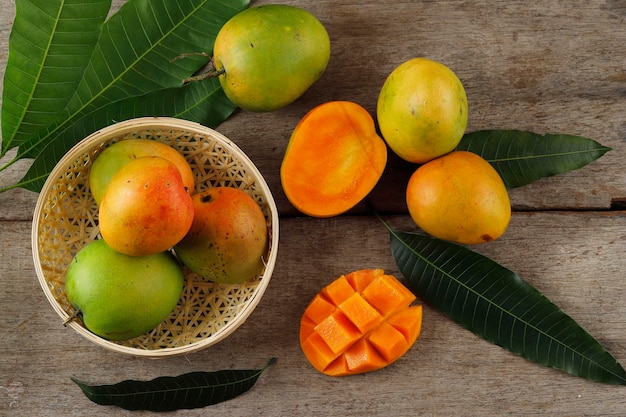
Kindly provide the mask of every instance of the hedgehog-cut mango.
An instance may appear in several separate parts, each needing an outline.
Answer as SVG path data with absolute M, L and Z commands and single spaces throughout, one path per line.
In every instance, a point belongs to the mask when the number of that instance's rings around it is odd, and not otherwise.
M 304 354 L 313 367 L 322 373 L 331 376 L 340 376 L 353 375 L 378 370 L 394 362 L 404 355 L 414 344 L 420 334 L 422 319 L 422 305 L 412 305 L 416 298 L 413 293 L 392 275 L 386 275 L 382 269 L 363 269 L 341 276 L 324 288 L 314 297 L 305 310 L 301 320 L 300 331 L 300 344 Z

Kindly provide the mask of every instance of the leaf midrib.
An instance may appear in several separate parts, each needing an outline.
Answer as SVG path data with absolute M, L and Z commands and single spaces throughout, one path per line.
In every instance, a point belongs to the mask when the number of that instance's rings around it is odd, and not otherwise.
M 40 83 L 41 76 L 45 68 L 46 68 L 45 63 L 47 61 L 50 49 L 58 27 L 63 8 L 65 6 L 66 0 L 62 0 L 57 11 L 54 21 L 53 29 L 50 33 L 47 44 L 44 50 L 43 60 L 37 72 L 35 79 L 29 92 L 26 104 L 23 106 L 24 110 L 19 118 L 19 122 L 16 124 L 16 128 L 10 138 L 8 138 L 8 144 L 5 148 L 8 150 L 19 130 L 17 127 L 21 126 L 33 100 L 34 100 L 34 93 Z M 48 14 L 34 3 L 33 6 L 38 8 L 43 14 Z
M 536 154 L 525 156 L 520 156 L 512 158 L 487 158 L 487 161 L 492 162 L 505 162 L 523 160 L 537 159 L 546 158 L 552 158 L 560 156 L 569 155 L 585 154 L 587 153 L 600 151 L 604 150 L 607 151 L 610 149 L 602 147 L 604 148 L 598 149 L 584 150 L 564 152 L 555 153 L 547 154 Z

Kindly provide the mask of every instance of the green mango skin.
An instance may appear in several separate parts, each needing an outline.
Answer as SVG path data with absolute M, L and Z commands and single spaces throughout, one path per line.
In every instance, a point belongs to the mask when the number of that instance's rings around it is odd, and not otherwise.
M 173 310 L 181 297 L 184 283 L 184 275 L 181 267 L 171 253 L 166 252 L 145 256 L 128 256 L 115 251 L 100 239 L 89 243 L 77 253 L 66 271 L 65 292 L 72 306 L 78 311 L 86 328 L 93 333 L 109 340 L 126 340 L 145 334 L 166 319 Z
M 213 56 L 215 68 L 219 71 L 225 71 L 218 78 L 227 97 L 235 104 L 242 109 L 255 112 L 265 112 L 277 110 L 291 103 L 301 96 L 324 73 L 330 58 L 330 41 L 328 33 L 320 21 L 308 11 L 293 6 L 274 4 L 250 7 L 236 15 L 227 22 L 218 33 L 214 46 Z
M 172 147 L 163 143 L 146 139 L 128 139 L 116 142 L 104 149 L 96 158 L 91 166 L 88 179 L 92 195 L 97 204 L 100 204 L 107 188 L 111 180 L 120 168 L 129 162 L 141 157 L 148 156 L 158 156 L 168 160 L 174 164 L 180 172 L 182 177 L 183 183 L 187 189 L 189 194 L 194 193 L 195 183 L 195 178 L 192 169 L 182 154 L 181 154 Z

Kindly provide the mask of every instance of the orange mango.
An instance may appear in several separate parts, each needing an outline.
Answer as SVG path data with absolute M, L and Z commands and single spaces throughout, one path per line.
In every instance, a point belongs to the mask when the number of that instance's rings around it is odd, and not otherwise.
M 193 199 L 188 193 L 178 169 L 171 161 L 155 156 L 144 156 L 129 161 L 116 172 L 109 183 L 99 207 L 99 226 L 102 237 L 114 250 L 130 256 L 142 256 L 158 253 L 169 249 L 182 239 L 191 227 L 194 217 Z
M 300 323 L 300 345 L 307 359 L 318 371 L 331 376 L 340 376 L 351 375 L 378 370 L 394 362 L 406 353 L 419 337 L 422 319 L 422 307 L 418 305 L 411 305 L 416 299 L 415 295 L 393 276 L 385 274 L 382 269 L 364 269 L 341 276 L 322 289 L 312 300 L 305 310 Z
M 437 238 L 464 244 L 479 244 L 489 242 L 499 238 L 505 233 L 511 218 L 511 207 L 508 192 L 502 179 L 490 163 L 475 153 L 464 151 L 454 151 L 448 154 L 421 165 L 410 178 L 406 188 L 406 202 L 410 215 L 416 224 L 427 233 Z

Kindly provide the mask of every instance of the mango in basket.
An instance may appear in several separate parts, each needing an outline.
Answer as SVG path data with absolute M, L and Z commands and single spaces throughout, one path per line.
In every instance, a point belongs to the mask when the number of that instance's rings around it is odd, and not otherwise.
M 190 270 L 214 282 L 229 284 L 238 284 L 249 280 L 260 274 L 263 266 L 263 257 L 267 248 L 268 233 L 266 220 L 260 207 L 254 199 L 244 191 L 236 188 L 223 186 L 208 189 L 193 196 L 194 214 L 193 224 L 187 234 L 174 248 L 177 256 Z
M 99 225 L 102 238 L 114 249 L 124 254 L 134 256 L 142 256 L 161 252 L 170 248 L 184 237 L 192 224 L 194 213 L 192 199 L 183 183 L 180 173 L 174 164 L 161 157 L 146 156 L 131 161 L 120 168 L 110 181 L 99 207 Z
M 95 201 L 96 201 L 99 205 L 111 180 L 117 171 L 127 163 L 135 159 L 145 156 L 157 156 L 168 160 L 173 163 L 177 167 L 181 174 L 182 180 L 189 194 L 194 193 L 195 183 L 195 178 L 191 167 L 182 154 L 172 147 L 164 143 L 155 140 L 143 139 L 128 139 L 116 142 L 106 148 L 97 156 L 92 165 L 89 172 L 89 182 L 90 190 Z
M 110 340 L 126 340 L 143 334 L 154 328 L 170 314 L 178 302 L 183 290 L 184 278 L 182 268 L 169 251 L 147 256 L 128 256 L 113 250 L 103 239 L 90 242 L 75 255 L 66 272 L 65 290 L 68 300 L 77 311 L 87 329 L 97 335 Z

